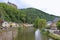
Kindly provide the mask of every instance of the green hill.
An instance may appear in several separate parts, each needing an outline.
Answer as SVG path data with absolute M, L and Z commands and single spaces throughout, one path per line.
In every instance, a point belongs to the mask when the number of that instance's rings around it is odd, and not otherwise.
M 4 19 L 6 21 L 19 22 L 19 23 L 22 22 L 33 23 L 38 15 L 40 18 L 43 18 L 47 20 L 47 21 L 52 20 L 58 16 L 50 15 L 40 10 L 33 8 L 20 9 L 17 9 L 17 8 L 10 5 L 6 3 L 0 3 L 0 19 Z
M 18 14 L 19 15 L 20 14 L 18 9 L 8 4 L 4 3 L 0 3 L 0 18 L 3 19 L 3 17 L 5 21 L 11 21 L 16 22 L 20 21 L 19 18 Z
M 28 18 L 29 21 L 30 19 L 34 21 L 32 21 L 33 23 L 37 16 L 38 16 L 42 19 L 46 19 L 47 21 L 51 21 L 55 19 L 56 18 L 60 18 L 57 16 L 51 15 L 47 13 L 37 9 L 33 8 L 28 8 L 24 9 L 20 9 L 23 11 L 27 14 Z

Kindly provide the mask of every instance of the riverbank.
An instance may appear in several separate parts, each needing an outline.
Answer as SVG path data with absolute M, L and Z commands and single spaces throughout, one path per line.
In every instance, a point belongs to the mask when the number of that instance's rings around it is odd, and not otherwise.
M 54 39 L 59 40 L 60 40 L 60 35 L 53 33 L 49 33 L 49 36 Z

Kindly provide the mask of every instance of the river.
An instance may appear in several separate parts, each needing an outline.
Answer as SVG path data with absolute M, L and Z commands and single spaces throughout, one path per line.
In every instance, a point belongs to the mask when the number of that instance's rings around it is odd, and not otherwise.
M 18 31 L 18 35 L 17 40 L 54 40 L 52 38 L 48 37 L 48 36 L 41 33 L 39 29 L 35 30 L 37 31 L 31 31 L 34 29 L 30 29 L 29 31 L 29 27 L 27 30 L 26 27 L 23 31 L 19 30 Z
M 40 30 L 38 28 L 35 32 L 35 40 L 55 40 L 49 37 L 47 36 L 49 35 L 42 34 Z

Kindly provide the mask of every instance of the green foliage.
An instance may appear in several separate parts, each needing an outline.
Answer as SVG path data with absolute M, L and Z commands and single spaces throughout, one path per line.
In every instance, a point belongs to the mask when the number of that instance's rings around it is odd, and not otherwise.
M 52 20 L 56 17 L 58 16 L 50 15 L 40 10 L 33 8 L 21 9 L 17 9 L 17 8 L 12 6 L 7 3 L 0 3 L 0 18 L 3 19 L 3 17 L 5 21 L 7 21 L 17 22 L 21 23 L 19 22 L 28 23 L 34 23 L 36 18 L 37 18 L 38 15 L 40 19 L 41 18 L 48 20 L 46 21 L 51 20 Z M 1 18 L 1 16 L 2 16 L 2 17 Z
M 55 19 L 57 17 L 58 19 L 58 17 L 53 15 L 49 15 L 49 14 L 40 10 L 33 8 L 28 8 L 24 9 L 20 9 L 25 12 L 27 16 L 27 21 L 28 23 L 32 23 L 35 22 L 36 17 L 39 16 L 39 18 L 44 19 L 48 20 L 46 21 L 51 21 Z
M 44 19 L 40 19 L 40 23 L 39 21 L 40 27 L 38 28 L 45 28 L 46 26 L 46 20 Z
M 50 33 L 49 36 L 55 40 L 60 40 L 60 35 L 52 33 Z
M 26 15 L 23 10 L 22 12 L 21 10 L 20 15 L 20 19 L 24 24 L 26 21 Z
M 19 14 L 19 10 L 14 7 L 12 7 L 12 6 L 5 3 L 0 3 L 0 16 L 3 16 L 4 20 L 9 21 L 18 22 L 19 19 L 17 17 L 19 16 L 16 14 Z
M 36 28 L 42 29 L 46 27 L 46 20 L 44 19 L 40 19 L 38 16 L 35 21 L 34 26 Z
M 55 24 L 57 24 L 57 28 L 60 29 L 60 20 Z
M 41 25 L 39 24 L 40 22 L 40 18 L 38 16 L 35 21 L 34 26 L 36 28 L 37 28 Z

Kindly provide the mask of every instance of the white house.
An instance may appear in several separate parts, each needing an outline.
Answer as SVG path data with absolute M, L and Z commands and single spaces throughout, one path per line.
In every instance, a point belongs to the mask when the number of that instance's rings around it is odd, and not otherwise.
M 13 27 L 18 27 L 19 25 L 17 23 L 13 22 L 9 22 L 10 26 Z
M 16 23 L 12 23 L 12 25 L 11 23 L 12 27 L 16 27 Z
M 52 21 L 48 21 L 47 24 L 47 26 L 50 26 L 52 23 Z
M 5 21 L 2 23 L 2 27 L 9 27 L 10 26 L 8 22 Z

